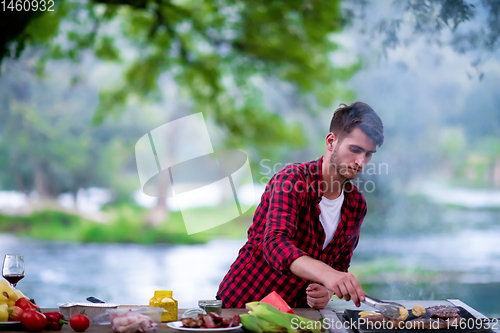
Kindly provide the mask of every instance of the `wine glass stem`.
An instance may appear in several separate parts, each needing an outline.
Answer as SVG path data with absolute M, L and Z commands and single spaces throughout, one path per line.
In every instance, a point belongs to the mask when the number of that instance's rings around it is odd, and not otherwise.
M 11 283 L 11 286 L 14 290 L 15 288 L 17 284 L 18 283 Z

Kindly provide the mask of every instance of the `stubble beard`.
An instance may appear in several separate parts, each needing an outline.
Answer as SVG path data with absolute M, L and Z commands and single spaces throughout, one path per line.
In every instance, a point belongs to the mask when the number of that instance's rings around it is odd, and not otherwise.
M 330 158 L 330 165 L 336 174 L 341 176 L 343 182 L 347 179 L 353 179 L 357 178 L 355 173 L 352 177 L 346 172 L 348 167 L 348 165 L 339 161 L 338 158 L 338 153 L 339 145 L 337 145 L 334 150 Z

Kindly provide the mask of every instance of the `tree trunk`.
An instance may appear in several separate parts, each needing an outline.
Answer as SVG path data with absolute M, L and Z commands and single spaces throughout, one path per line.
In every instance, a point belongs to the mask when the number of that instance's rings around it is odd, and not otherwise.
M 170 182 L 169 174 L 167 169 L 161 173 L 161 176 L 159 182 L 159 187 L 158 192 L 159 196 L 157 199 L 155 207 L 151 210 L 146 218 L 145 224 L 148 226 L 156 226 L 160 224 L 168 218 L 169 212 L 166 205 L 167 193 L 167 189 Z
M 146 226 L 157 226 L 168 218 L 169 214 L 166 203 L 167 195 L 167 191 L 169 187 L 170 181 L 170 174 L 168 169 L 162 172 L 160 178 L 158 182 L 159 187 L 158 190 L 158 196 L 155 207 L 151 210 L 146 218 L 145 222 Z M 170 132 L 166 138 L 167 142 L 172 143 L 167 146 L 169 157 L 176 153 L 175 148 L 175 142 L 176 136 L 175 131 Z M 173 120 L 171 119 L 177 119 L 183 112 L 179 112 L 166 121 L 168 122 Z
M 39 199 L 39 203 L 43 204 L 46 203 L 54 203 L 56 200 L 56 192 L 51 184 L 47 175 L 46 169 L 43 163 L 35 159 L 33 167 L 34 169 L 34 188 L 38 195 Z
M 500 188 L 500 158 L 497 158 L 493 169 L 493 184 L 495 188 Z

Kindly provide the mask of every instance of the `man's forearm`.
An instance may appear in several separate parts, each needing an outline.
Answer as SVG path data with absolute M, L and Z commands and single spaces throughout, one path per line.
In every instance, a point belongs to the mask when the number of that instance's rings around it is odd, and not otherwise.
M 316 282 L 323 283 L 323 278 L 332 272 L 333 268 L 329 266 L 323 262 L 312 258 L 308 256 L 301 256 L 292 262 L 289 267 L 291 272 L 295 275 L 301 278 Z

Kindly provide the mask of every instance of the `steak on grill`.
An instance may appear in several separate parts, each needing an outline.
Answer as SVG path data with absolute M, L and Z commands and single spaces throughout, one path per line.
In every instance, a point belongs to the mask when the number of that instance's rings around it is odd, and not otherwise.
M 460 318 L 459 314 L 460 310 L 456 307 L 452 306 L 441 305 L 437 306 L 432 306 L 427 308 L 426 311 L 430 316 L 432 318 L 445 318 L 443 319 L 450 318 Z

